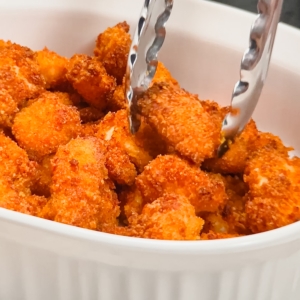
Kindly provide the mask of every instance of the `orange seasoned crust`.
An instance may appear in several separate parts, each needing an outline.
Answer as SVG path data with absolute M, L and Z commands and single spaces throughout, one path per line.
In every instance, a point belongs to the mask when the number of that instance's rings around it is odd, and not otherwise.
M 138 102 L 138 106 L 142 114 L 146 120 L 167 143 L 183 156 L 191 160 L 200 165 L 204 159 L 212 157 L 219 143 L 220 135 L 219 129 L 202 106 L 197 97 L 173 85 L 161 83 L 152 86 Z
M 51 162 L 53 172 L 51 190 L 51 198 L 41 213 L 41 217 L 59 222 L 90 229 L 96 229 L 101 230 L 102 226 L 115 226 L 117 223 L 117 218 L 119 214 L 119 208 L 117 198 L 115 192 L 111 189 L 111 185 L 109 182 L 107 170 L 105 166 L 105 147 L 102 142 L 94 138 L 78 138 L 71 141 L 66 145 L 60 147 Z

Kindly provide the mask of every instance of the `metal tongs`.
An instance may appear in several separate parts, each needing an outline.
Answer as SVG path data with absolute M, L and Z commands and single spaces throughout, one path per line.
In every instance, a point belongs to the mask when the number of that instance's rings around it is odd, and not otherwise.
M 139 130 L 140 122 L 138 118 L 137 101 L 141 94 L 147 90 L 156 72 L 157 66 L 157 55 L 164 42 L 166 33 L 165 25 L 171 13 L 173 5 L 173 0 L 145 0 L 144 4 L 133 39 L 129 54 L 126 75 L 126 86 L 125 97 L 127 101 L 129 109 L 129 120 L 130 130 L 133 135 Z
M 241 134 L 247 124 L 250 120 L 261 94 L 267 75 L 271 56 L 275 37 L 278 23 L 280 18 L 283 0 L 258 0 L 258 9 L 259 15 L 252 26 L 250 34 L 250 43 L 249 47 L 244 54 L 241 64 L 240 79 L 235 86 L 233 92 L 230 111 L 223 120 L 222 129 L 222 136 L 223 140 L 218 150 L 218 156 L 220 157 L 228 150 L 229 146 L 237 135 Z
M 228 150 L 230 142 L 233 142 L 235 137 L 241 133 L 250 120 L 263 88 L 269 66 L 273 46 L 277 28 L 282 8 L 283 0 L 258 0 L 258 10 L 259 14 L 251 29 L 250 36 L 250 45 L 244 54 L 241 64 L 240 79 L 235 86 L 233 92 L 230 111 L 223 120 L 222 129 L 222 142 L 218 150 L 218 156 L 220 157 Z M 165 28 L 165 24 L 169 18 L 173 5 L 173 0 L 145 0 L 144 6 L 141 14 L 131 47 L 128 60 L 126 79 L 126 97 L 129 107 L 129 115 L 130 129 L 133 134 L 136 133 L 140 125 L 138 117 L 137 101 L 141 94 L 147 90 L 155 74 L 157 66 L 157 55 L 163 44 L 166 32 Z

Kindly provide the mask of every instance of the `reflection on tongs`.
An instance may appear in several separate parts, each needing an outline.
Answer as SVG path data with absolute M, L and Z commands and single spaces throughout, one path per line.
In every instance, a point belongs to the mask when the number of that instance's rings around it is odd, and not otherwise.
M 259 14 L 251 29 L 250 38 L 250 45 L 244 54 L 241 64 L 240 81 L 235 85 L 232 97 L 231 110 L 224 119 L 222 127 L 222 142 L 218 150 L 218 157 L 222 156 L 228 149 L 230 144 L 234 141 L 235 136 L 239 135 L 243 130 L 249 121 L 256 106 L 264 85 L 268 70 L 274 41 L 277 27 L 280 17 L 283 0 L 258 0 L 258 8 Z
M 140 122 L 137 113 L 137 101 L 139 97 L 149 86 L 155 74 L 157 67 L 157 55 L 163 44 L 166 34 L 165 25 L 171 13 L 173 5 L 173 0 L 145 0 L 143 8 L 138 23 L 131 47 L 129 54 L 126 75 L 126 85 L 125 98 L 127 99 L 129 110 L 129 117 L 130 129 L 133 134 L 136 133 L 140 126 Z

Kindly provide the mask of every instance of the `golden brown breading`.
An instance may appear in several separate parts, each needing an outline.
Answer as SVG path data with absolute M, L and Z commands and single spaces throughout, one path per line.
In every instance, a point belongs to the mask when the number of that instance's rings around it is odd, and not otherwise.
M 202 219 L 196 216 L 194 208 L 186 198 L 180 195 L 172 194 L 165 194 L 153 202 L 145 205 L 141 213 L 137 218 L 131 219 L 130 228 L 138 233 L 140 237 L 153 239 L 170 240 L 199 240 L 200 232 L 204 223 Z
M 42 50 L 36 52 L 36 60 L 39 66 L 40 72 L 46 84 L 46 89 L 53 89 L 61 85 L 66 83 L 67 79 L 66 78 L 68 59 L 59 55 L 56 53 L 45 48 Z
M 152 81 L 150 86 L 151 86 L 156 83 L 160 83 L 162 82 L 170 84 L 172 84 L 179 87 L 179 84 L 176 79 L 173 78 L 169 70 L 166 68 L 162 62 L 158 61 L 157 69 L 154 77 Z
M 0 133 L 0 178 L 4 179 L 10 182 L 12 189 L 19 193 L 26 195 L 30 195 L 30 188 L 36 175 L 36 168 L 37 164 L 29 160 L 26 152 L 22 149 L 13 141 L 9 138 Z
M 255 148 L 255 142 L 258 137 L 258 132 L 254 121 L 252 119 L 247 125 L 244 131 L 237 137 L 233 143 L 229 145 L 229 150 L 220 158 L 215 157 L 204 161 L 203 168 L 210 171 L 218 173 L 227 174 L 239 174 L 243 173 L 246 165 L 246 162 L 251 153 Z
M 203 108 L 197 97 L 173 85 L 161 83 L 153 85 L 138 102 L 138 106 L 146 120 L 167 143 L 183 156 L 191 160 L 200 165 L 204 159 L 212 157 L 216 149 L 220 142 L 220 130 L 212 120 L 207 112 Z
M 47 202 L 46 198 L 41 196 L 33 195 L 26 195 L 14 189 L 15 184 L 10 180 L 6 179 L 2 177 L 0 179 L 0 207 L 19 212 L 31 215 L 37 216 L 41 211 Z
M 246 204 L 246 212 L 248 224 L 253 233 L 266 231 L 284 226 L 300 220 L 300 192 L 299 188 L 300 182 L 300 159 L 296 157 L 291 159 L 282 154 L 276 150 L 270 150 L 262 149 L 256 152 L 256 155 L 249 160 L 246 167 L 244 177 L 245 182 L 249 185 L 249 193 L 247 194 L 248 200 Z
M 116 85 L 115 79 L 111 76 L 107 74 L 105 69 L 101 63 L 97 58 L 93 57 L 93 58 L 83 54 L 81 55 L 75 55 L 70 59 L 68 67 L 67 78 L 72 85 L 75 90 L 84 98 L 86 102 L 102 111 L 107 105 L 109 97 L 111 98 L 115 89 Z
M 11 126 L 14 116 L 18 109 L 23 107 L 26 100 L 37 97 L 40 93 L 44 91 L 45 83 L 40 73 L 38 65 L 35 60 L 35 53 L 28 48 L 15 44 L 9 44 L 0 50 L 0 81 L 1 101 L 1 105 L 0 109 L 5 118 L 0 118 L 1 123 L 0 125 Z
M 13 133 L 20 146 L 25 149 L 30 157 L 37 160 L 47 155 L 55 152 L 59 146 L 68 143 L 68 141 L 75 137 L 79 134 L 80 126 L 80 117 L 76 108 L 70 105 L 66 105 L 68 102 L 71 103 L 67 95 L 68 94 L 45 92 L 33 103 L 19 112 L 15 118 L 13 127 L 12 128 Z
M 67 145 L 59 147 L 55 156 L 52 160 L 53 172 L 51 191 L 52 197 L 43 210 L 40 216 L 55 221 L 85 228 L 101 230 L 103 226 L 115 226 L 117 223 L 117 218 L 119 214 L 119 208 L 116 194 L 111 190 L 107 172 L 105 165 L 105 145 L 99 140 L 95 138 L 78 138 L 70 141 Z
M 186 197 L 195 208 L 197 214 L 204 211 L 209 212 L 213 212 L 218 210 L 224 203 L 226 199 L 225 188 L 223 182 L 216 176 L 209 175 L 202 171 L 196 166 L 174 155 L 167 155 L 165 156 L 159 156 L 148 164 L 140 175 L 137 176 L 136 180 L 136 184 L 142 195 L 145 203 L 152 202 L 166 193 L 174 193 Z
M 131 40 L 129 32 L 129 26 L 126 22 L 118 23 L 118 24 L 111 28 L 108 28 L 102 33 L 98 36 L 96 42 L 96 46 L 94 50 L 94 54 L 98 57 L 103 64 L 108 74 L 115 77 L 118 84 L 121 84 L 126 71 L 128 55 L 130 48 L 131 44 Z
M 95 137 L 97 132 L 98 132 L 98 128 L 99 124 L 98 122 L 92 122 L 90 123 L 82 124 L 79 135 L 81 137 Z
M 98 133 L 95 135 L 100 139 L 106 141 L 111 148 L 116 147 L 122 150 L 122 152 L 129 156 L 130 161 L 136 166 L 139 172 L 141 172 L 145 166 L 152 158 L 147 152 L 136 144 L 134 138 L 129 131 L 129 126 L 128 122 L 127 113 L 125 110 L 120 110 L 115 113 L 108 113 L 100 123 L 99 126 Z
M 109 177 L 118 184 L 123 185 L 132 185 L 137 175 L 136 169 L 134 165 L 130 160 L 129 157 L 124 150 L 118 147 L 108 145 L 106 155 L 106 161 L 105 165 L 108 170 Z

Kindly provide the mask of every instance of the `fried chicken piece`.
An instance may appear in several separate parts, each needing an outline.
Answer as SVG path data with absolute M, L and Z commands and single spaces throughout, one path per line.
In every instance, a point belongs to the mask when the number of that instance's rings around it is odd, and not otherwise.
M 68 67 L 68 71 L 66 75 L 68 80 L 72 84 L 74 89 L 84 98 L 86 102 L 100 110 L 106 108 L 109 98 L 111 98 L 116 87 L 116 83 L 114 78 L 106 73 L 105 69 L 99 60 L 95 57 L 91 57 L 81 54 L 83 55 L 74 55 L 70 60 Z
M 250 155 L 256 155 L 256 152 L 261 150 L 262 149 L 270 150 L 274 150 L 281 155 L 288 157 L 288 152 L 294 149 L 291 147 L 287 147 L 284 145 L 279 137 L 267 132 L 259 132 L 257 138 L 254 142 L 254 147 L 253 154 Z
M 174 85 L 179 87 L 179 84 L 176 79 L 173 78 L 170 72 L 164 65 L 162 62 L 158 61 L 157 68 L 155 75 L 152 81 L 150 86 L 154 85 L 156 83 L 167 83 L 171 85 L 173 84 Z
M 46 89 L 54 89 L 59 86 L 67 82 L 66 75 L 67 71 L 68 59 L 59 55 L 56 53 L 45 48 L 42 50 L 36 52 L 36 60 L 39 66 L 40 72 L 46 84 Z
M 31 187 L 36 174 L 36 163 L 30 161 L 26 152 L 22 149 L 13 141 L 9 138 L 0 133 L 0 178 L 5 181 L 11 181 L 10 185 L 16 193 L 21 193 L 25 195 L 30 195 L 30 187 Z
M 53 157 L 53 155 L 46 155 L 37 166 L 36 177 L 34 181 L 34 183 L 31 189 L 34 194 L 46 197 L 46 198 L 50 197 L 50 188 L 52 181 L 52 169 L 51 160 Z
M 119 148 L 122 152 L 128 156 L 130 161 L 136 166 L 139 172 L 143 171 L 144 166 L 148 164 L 148 163 L 152 158 L 146 151 L 137 145 L 134 138 L 131 134 L 129 130 L 129 126 L 128 122 L 127 113 L 125 110 L 120 110 L 115 113 L 108 113 L 104 118 L 99 125 L 98 131 L 96 135 L 99 139 L 106 141 L 111 148 Z M 122 166 L 121 165 L 121 161 L 126 158 L 119 158 L 120 162 L 115 161 L 116 165 Z
M 300 158 L 290 158 L 273 149 L 271 150 L 261 149 L 248 161 L 244 176 L 244 180 L 249 186 L 249 192 L 247 195 L 248 200 L 246 204 L 246 210 L 247 222 L 250 228 L 253 233 L 263 232 L 284 226 L 300 220 L 300 193 L 299 189 L 300 179 Z
M 146 204 L 143 209 L 141 214 L 129 224 L 131 229 L 136 231 L 137 234 L 144 238 L 167 240 L 199 240 L 200 232 L 204 223 L 202 219 L 196 216 L 194 207 L 190 203 L 184 196 L 173 194 L 165 194 L 151 203 Z
M 226 200 L 225 188 L 222 180 L 216 175 L 211 176 L 202 171 L 196 166 L 174 155 L 168 155 L 164 156 L 159 156 L 148 164 L 140 175 L 137 176 L 136 180 L 136 184 L 141 193 L 145 203 L 150 203 L 161 197 L 166 193 L 174 193 L 186 197 L 195 208 L 196 213 L 203 212 L 213 212 L 218 210 L 223 205 Z
M 119 23 L 112 28 L 108 28 L 102 33 L 97 37 L 96 44 L 94 51 L 95 56 L 99 58 L 106 70 L 108 74 L 115 77 L 118 84 L 122 84 L 122 80 L 125 74 L 126 70 L 128 55 L 130 48 L 131 44 L 131 40 L 129 32 L 129 26 L 126 22 Z
M 226 174 L 243 174 L 246 164 L 246 162 L 251 153 L 255 148 L 255 142 L 258 137 L 258 131 L 256 127 L 255 123 L 252 119 L 247 125 L 243 131 L 240 136 L 236 137 L 235 141 L 229 145 L 229 150 L 220 158 L 215 157 L 210 159 L 205 160 L 202 166 L 203 168 L 212 172 Z
M 26 100 L 37 97 L 40 93 L 44 91 L 45 83 L 40 73 L 38 65 L 35 60 L 35 53 L 28 48 L 15 44 L 8 44 L 0 50 L 0 89 L 1 93 L 0 98 L 1 98 L 0 113 L 2 116 L 0 119 L 0 125 L 7 126 L 11 126 L 14 117 L 17 111 L 24 106 Z
M 12 131 L 19 145 L 26 150 L 30 158 L 38 160 L 47 155 L 53 153 L 58 149 L 59 145 L 64 145 L 79 134 L 80 126 L 80 117 L 76 108 L 70 105 L 66 105 L 71 103 L 66 94 L 58 93 L 45 92 L 33 103 L 19 112 L 15 118 Z
M 15 184 L 11 180 L 5 179 L 1 176 L 0 181 L 0 207 L 19 212 L 35 216 L 37 216 L 43 208 L 47 202 L 46 198 L 41 196 L 33 195 L 26 195 L 23 193 L 19 192 L 14 188 Z
M 113 226 L 117 225 L 117 218 L 119 214 L 119 208 L 116 194 L 111 188 L 105 163 L 105 152 L 106 148 L 103 142 L 95 138 L 78 138 L 70 141 L 67 145 L 59 147 L 58 151 L 52 161 L 53 173 L 51 191 L 52 196 L 40 215 L 41 217 L 63 223 L 85 228 L 97 230 L 101 230 L 103 226 Z
M 154 84 L 144 95 L 138 102 L 138 106 L 142 114 L 145 118 L 148 124 L 172 147 L 183 156 L 191 160 L 200 165 L 204 159 L 212 157 L 216 149 L 220 142 L 220 130 L 212 120 L 207 112 L 203 108 L 197 97 L 173 85 L 161 83 L 159 84 Z
M 229 226 L 227 222 L 225 221 L 220 212 L 215 212 L 211 213 L 207 213 L 201 214 L 200 215 L 203 219 L 205 223 L 203 228 L 203 232 L 201 233 L 207 233 L 211 231 L 217 233 L 225 234 L 229 233 Z
M 242 236 L 244 235 L 234 234 L 222 233 L 218 233 L 211 231 L 207 232 L 209 233 L 202 233 L 201 236 L 201 240 L 209 240 L 222 239 L 233 238 Z
M 134 182 L 135 178 L 137 175 L 136 169 L 133 163 L 131 162 L 129 157 L 125 151 L 121 148 L 112 146 L 108 146 L 107 148 L 106 161 L 105 165 L 108 170 L 109 176 L 112 180 L 121 185 L 126 185 L 131 186 Z
M 99 122 L 92 122 L 90 123 L 82 124 L 79 135 L 81 137 L 95 137 L 98 131 Z
M 228 233 L 249 234 L 250 232 L 246 222 L 246 210 L 245 212 L 246 197 L 245 196 L 248 191 L 248 187 L 243 181 L 243 180 L 236 176 L 232 177 L 233 176 L 225 176 L 224 179 L 225 186 L 228 199 L 222 213 L 223 218 L 227 222 L 228 226 Z

